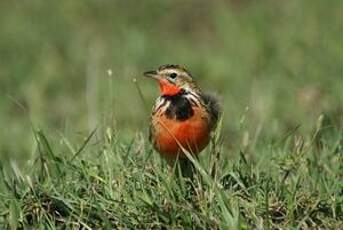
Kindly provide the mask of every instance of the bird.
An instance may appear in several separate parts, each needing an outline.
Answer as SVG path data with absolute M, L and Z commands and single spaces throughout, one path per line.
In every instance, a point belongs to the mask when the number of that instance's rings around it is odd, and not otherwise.
M 157 70 L 143 72 L 143 75 L 157 81 L 160 89 L 160 96 L 157 98 L 151 114 L 149 130 L 149 139 L 155 149 L 172 167 L 177 159 L 180 164 L 182 175 L 189 177 L 193 174 L 194 167 L 187 157 L 185 151 L 197 157 L 200 152 L 207 146 L 216 127 L 221 114 L 221 107 L 216 97 L 210 94 L 204 93 L 197 84 L 191 73 L 184 66 L 173 64 L 161 65 Z

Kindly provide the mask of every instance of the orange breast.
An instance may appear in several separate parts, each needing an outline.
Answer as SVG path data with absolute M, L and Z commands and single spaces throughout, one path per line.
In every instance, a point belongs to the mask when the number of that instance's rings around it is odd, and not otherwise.
M 190 118 L 184 121 L 178 121 L 174 119 L 170 119 L 162 115 L 153 120 L 153 126 L 154 131 L 152 137 L 154 141 L 154 145 L 157 151 L 167 158 L 175 158 L 179 153 L 181 158 L 186 156 L 182 152 L 180 145 L 184 148 L 189 152 L 193 154 L 197 154 L 203 150 L 209 142 L 210 136 L 210 132 L 209 119 L 206 113 L 202 110 L 197 107 L 193 107 L 194 115 Z

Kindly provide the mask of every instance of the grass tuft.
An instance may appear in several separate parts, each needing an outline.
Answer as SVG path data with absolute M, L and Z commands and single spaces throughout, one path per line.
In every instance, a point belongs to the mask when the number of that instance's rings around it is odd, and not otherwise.
M 30 167 L 20 170 L 14 161 L 10 167 L 1 166 L 1 204 L 0 223 L 5 228 L 39 227 L 58 228 L 170 228 L 222 228 L 226 229 L 251 228 L 286 228 L 292 226 L 296 228 L 336 228 L 343 224 L 343 212 L 342 175 L 338 173 L 342 164 L 342 154 L 336 150 L 342 148 L 342 134 L 332 129 L 325 134 L 336 139 L 326 139 L 321 135 L 320 157 L 312 136 L 304 137 L 291 134 L 270 148 L 265 148 L 250 150 L 268 157 L 268 163 L 264 157 L 255 162 L 249 159 L 251 153 L 240 151 L 235 159 L 229 159 L 219 146 L 213 146 L 197 160 L 188 154 L 195 166 L 197 172 L 192 180 L 175 175 L 159 157 L 152 151 L 150 146 L 142 145 L 140 136 L 127 142 L 112 136 L 108 130 L 96 146 L 86 145 L 91 137 L 101 131 L 93 131 L 81 145 L 82 154 L 76 155 L 64 140 L 64 147 L 50 143 L 44 132 L 40 130 L 35 133 L 37 144 L 37 158 Z M 230 160 L 230 164 L 222 164 L 226 160 Z M 218 145 L 215 140 L 211 145 Z M 215 170 L 215 176 L 210 175 Z

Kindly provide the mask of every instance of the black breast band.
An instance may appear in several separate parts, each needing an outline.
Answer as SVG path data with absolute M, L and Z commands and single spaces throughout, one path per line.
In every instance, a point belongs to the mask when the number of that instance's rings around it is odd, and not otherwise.
M 166 113 L 167 118 L 171 119 L 175 119 L 181 121 L 183 121 L 188 119 L 193 116 L 194 112 L 192 108 L 191 102 L 185 97 L 184 98 L 185 93 L 181 91 L 181 93 L 171 96 L 162 96 L 168 101 L 170 101 L 170 104 L 167 109 L 165 115 Z

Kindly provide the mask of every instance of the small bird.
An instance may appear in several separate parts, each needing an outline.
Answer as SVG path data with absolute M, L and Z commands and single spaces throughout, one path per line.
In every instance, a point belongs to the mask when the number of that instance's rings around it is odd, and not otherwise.
M 183 175 L 189 175 L 190 167 L 192 167 L 191 163 L 183 152 L 185 150 L 196 156 L 208 145 L 212 133 L 217 125 L 220 114 L 220 107 L 216 98 L 201 91 L 190 72 L 180 65 L 168 65 L 161 65 L 157 70 L 144 72 L 144 76 L 157 80 L 161 94 L 157 99 L 153 108 L 151 116 L 149 140 L 157 151 L 165 158 L 170 165 L 174 164 L 175 160 L 179 159 L 181 171 Z

